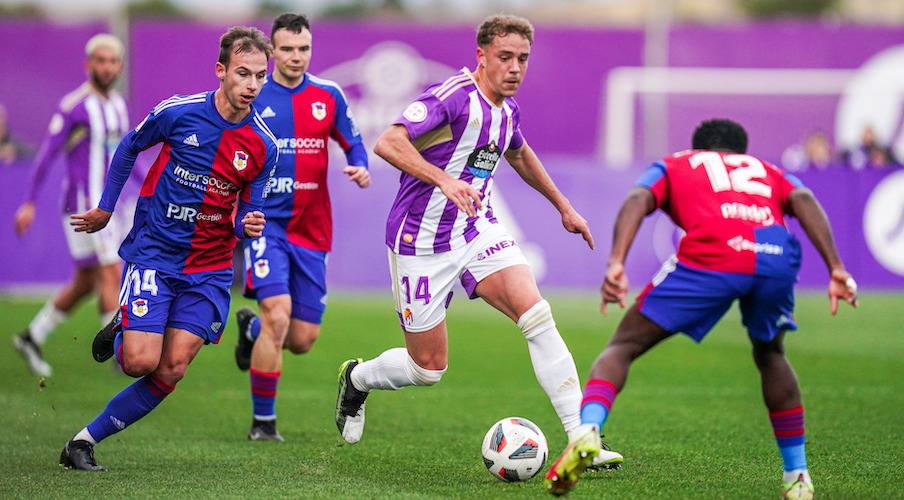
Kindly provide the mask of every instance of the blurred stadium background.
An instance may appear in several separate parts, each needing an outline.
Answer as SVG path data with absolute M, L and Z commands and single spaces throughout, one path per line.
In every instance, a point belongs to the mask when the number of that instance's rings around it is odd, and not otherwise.
M 23 328 L 49 292 L 67 279 L 72 268 L 57 215 L 62 168 L 56 167 L 38 197 L 38 219 L 28 236 L 16 238 L 12 222 L 37 150 L 59 99 L 84 80 L 84 42 L 93 34 L 109 30 L 127 42 L 126 69 L 120 83 L 135 125 L 161 98 L 215 88 L 214 67 L 218 37 L 229 25 L 254 24 L 268 33 L 272 17 L 287 10 L 310 14 L 315 41 L 311 72 L 341 84 L 369 144 L 424 86 L 474 62 L 474 29 L 483 16 L 500 10 L 527 16 L 538 29 L 529 71 L 518 97 L 524 112 L 523 131 L 564 193 L 589 220 L 599 246 L 595 252 L 561 229 L 555 212 L 509 170 L 502 167 L 494 204 L 527 252 L 544 290 L 557 292 L 555 306 L 582 376 L 620 316 L 598 319 L 593 303 L 608 253 L 613 219 L 624 194 L 647 163 L 688 146 L 693 128 L 704 118 L 729 117 L 748 127 L 751 152 L 794 171 L 825 203 L 843 259 L 868 296 L 859 320 L 847 310 L 843 322 L 829 323 L 823 305 L 825 267 L 805 238 L 801 288 L 814 294 L 803 299 L 801 334 L 793 339 L 791 351 L 828 339 L 819 348 L 799 356 L 804 393 L 826 411 L 817 414 L 816 485 L 840 498 L 881 496 L 882 488 L 867 489 L 828 463 L 850 464 L 850 457 L 830 447 L 842 442 L 871 458 L 890 445 L 892 455 L 871 463 L 869 479 L 902 480 L 900 433 L 901 328 L 904 299 L 904 65 L 904 3 L 899 0 L 577 0 L 554 2 L 535 0 L 79 0 L 0 0 L 0 40 L 4 72 L 0 72 L 0 239 L 0 312 L 8 336 Z M 372 188 L 358 192 L 334 168 L 331 187 L 336 232 L 328 279 L 333 296 L 321 345 L 299 365 L 305 377 L 324 387 L 294 388 L 280 412 L 304 414 L 282 431 L 302 447 L 301 454 L 323 463 L 303 463 L 301 476 L 330 481 L 330 463 L 353 467 L 362 485 L 399 469 L 375 466 L 371 471 L 349 456 L 334 459 L 316 450 L 317 442 L 331 442 L 332 370 L 352 341 L 368 356 L 399 340 L 391 311 L 383 236 L 384 221 L 397 187 L 398 172 L 371 156 Z M 662 411 L 690 418 L 700 402 L 746 412 L 743 417 L 757 422 L 756 461 L 737 463 L 752 437 L 730 444 L 719 459 L 725 467 L 775 469 L 777 461 L 758 399 L 752 367 L 740 376 L 733 367 L 747 352 L 735 318 L 722 328 L 735 337 L 692 351 L 684 342 L 670 350 L 696 367 L 677 381 L 661 376 L 679 367 L 663 355 L 631 383 L 654 388 L 619 401 L 646 411 L 649 421 L 614 420 L 609 432 L 625 431 L 620 443 L 647 454 L 648 464 L 612 487 L 590 481 L 590 492 L 662 495 L 661 485 L 681 485 L 662 464 L 682 460 L 686 470 L 705 469 L 707 461 L 693 454 L 750 423 L 729 410 L 732 421 L 702 420 L 699 426 L 726 426 L 698 444 L 655 427 Z M 416 470 L 398 491 L 405 495 L 456 496 L 537 495 L 537 489 L 489 489 L 477 453 L 484 427 L 508 412 L 525 414 L 553 430 L 556 419 L 534 384 L 524 351 L 490 368 L 473 360 L 490 353 L 498 359 L 524 343 L 507 331 L 505 343 L 492 344 L 479 334 L 480 328 L 507 328 L 501 319 L 484 322 L 485 308 L 463 307 L 460 291 L 449 324 L 462 329 L 461 342 L 487 343 L 451 354 L 462 371 L 434 393 L 405 392 L 406 404 L 378 418 L 412 420 L 412 427 L 429 425 L 428 403 L 452 415 L 467 401 L 481 409 L 447 428 L 451 440 L 464 431 L 475 441 L 449 447 L 466 456 L 441 459 L 453 472 L 428 489 L 436 470 L 410 457 L 419 444 L 382 437 L 376 442 L 394 451 L 364 448 L 365 458 L 387 456 Z M 124 381 L 88 366 L 87 347 L 97 322 L 86 306 L 47 345 L 48 359 L 57 369 L 56 396 L 35 390 L 12 349 L 0 348 L 0 404 L 12 409 L 0 422 L 15 437 L 9 446 L 38 448 L 13 455 L 14 473 L 0 479 L 0 496 L 64 495 L 62 478 L 42 484 L 35 470 L 51 470 L 60 446 Z M 235 489 L 210 484 L 199 490 L 130 454 L 161 445 L 151 462 L 194 460 L 193 449 L 160 442 L 153 430 L 164 424 L 198 443 L 197 453 L 231 454 L 213 431 L 239 439 L 245 428 L 247 380 L 231 367 L 231 326 L 225 344 L 201 360 L 180 399 L 103 449 L 134 472 L 119 478 L 137 482 L 148 471 L 163 488 L 170 481 L 181 495 L 247 494 L 286 495 L 296 491 L 256 487 L 293 486 L 273 461 L 271 482 L 244 482 L 226 473 Z M 635 288 L 645 282 L 673 250 L 678 236 L 668 219 L 658 214 L 645 223 L 630 256 L 628 271 Z M 705 480 L 673 495 L 762 497 L 762 488 L 777 487 L 777 478 L 759 472 L 730 494 Z M 192 402 L 203 391 L 223 412 L 219 422 L 202 435 L 179 418 L 201 418 Z M 518 385 L 502 402 L 484 393 L 480 378 L 468 378 L 467 365 Z M 158 494 L 109 479 L 107 496 Z M 720 376 L 727 385 L 703 396 L 694 389 L 698 377 Z M 320 486 L 303 494 L 350 496 L 341 485 Z M 835 399 L 837 384 L 847 385 L 848 406 Z M 482 482 L 464 491 L 455 488 L 472 474 Z M 362 489 L 362 496 L 388 496 L 392 489 Z M 847 422 L 863 417 L 863 426 L 849 435 Z M 364 328 L 376 328 L 365 343 L 354 340 Z M 216 468 L 243 467 L 231 456 Z M 509 400 L 510 396 L 539 406 L 530 410 Z M 84 385 L 68 377 L 88 374 L 93 382 Z M 296 460 L 299 455 L 283 450 L 277 460 Z M 146 169 L 156 152 L 150 151 L 138 163 Z M 551 435 L 551 449 L 558 450 L 563 438 Z M 262 452 L 243 444 L 242 450 L 258 458 Z M 305 411 L 316 402 L 316 418 Z M 719 467 L 704 474 L 727 474 Z

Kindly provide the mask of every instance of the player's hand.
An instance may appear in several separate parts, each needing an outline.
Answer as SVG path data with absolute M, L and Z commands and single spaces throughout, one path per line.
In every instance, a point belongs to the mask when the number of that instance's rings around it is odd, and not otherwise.
M 628 280 L 624 270 L 623 264 L 618 262 L 612 262 L 608 267 L 603 284 L 601 286 L 601 293 L 602 297 L 601 306 L 601 313 L 605 316 L 607 304 L 612 303 L 616 303 L 624 310 L 628 291 Z
M 851 275 L 846 271 L 842 269 L 837 269 L 832 271 L 828 292 L 830 303 L 830 309 L 832 316 L 836 315 L 840 298 L 855 308 L 859 306 L 859 302 L 857 292 L 857 284 Z
M 587 243 L 592 251 L 595 247 L 593 238 L 589 228 L 589 224 L 573 207 L 569 206 L 568 208 L 562 211 L 562 223 L 566 230 L 572 233 L 581 234 L 583 238 Z
M 15 231 L 18 236 L 22 236 L 28 231 L 34 220 L 35 214 L 35 207 L 33 202 L 25 202 L 20 206 L 15 215 L 14 226 L 15 224 Z
M 86 212 L 79 214 L 74 214 L 70 216 L 70 225 L 74 227 L 75 232 L 81 232 L 94 233 L 104 228 L 108 223 L 113 213 L 98 208 L 94 208 Z
M 259 211 L 252 211 L 245 214 L 242 221 L 245 236 L 251 238 L 257 238 L 261 236 L 265 225 L 265 217 L 263 213 Z
M 449 177 L 447 181 L 442 184 L 440 188 L 444 195 L 455 204 L 458 209 L 466 213 L 470 217 L 475 217 L 478 210 L 482 208 L 482 204 L 481 199 L 483 195 L 474 189 L 470 184 L 460 180 Z
M 355 182 L 359 188 L 365 188 L 369 187 L 371 178 L 368 170 L 366 167 L 352 166 L 348 166 L 343 169 L 343 173 L 347 174 L 350 181 Z

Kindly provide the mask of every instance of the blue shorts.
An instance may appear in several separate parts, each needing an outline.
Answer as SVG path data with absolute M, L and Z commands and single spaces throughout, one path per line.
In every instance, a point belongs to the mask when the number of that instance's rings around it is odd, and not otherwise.
M 259 302 L 268 297 L 287 294 L 292 298 L 292 318 L 315 324 L 320 324 L 326 307 L 327 292 L 326 287 L 326 274 L 327 252 L 311 250 L 292 244 L 281 234 L 270 234 L 257 238 L 243 240 L 245 264 L 245 280 L 244 295 Z
M 131 262 L 124 270 L 120 295 L 120 315 L 123 329 L 163 334 L 167 327 L 183 329 L 201 338 L 207 343 L 218 343 L 226 323 L 230 307 L 230 290 L 233 274 L 231 269 L 189 274 L 160 271 Z
M 699 270 L 678 263 L 673 258 L 666 262 L 658 273 L 638 297 L 639 312 L 667 331 L 685 333 L 695 341 L 700 342 L 731 306 L 735 299 L 739 300 L 742 320 L 750 338 L 769 343 L 779 331 L 798 329 L 793 317 L 794 298 L 793 289 L 796 277 L 780 278 Z

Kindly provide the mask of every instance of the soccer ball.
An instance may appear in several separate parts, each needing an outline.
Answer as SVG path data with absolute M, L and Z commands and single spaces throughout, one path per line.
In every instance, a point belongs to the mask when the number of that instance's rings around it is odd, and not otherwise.
M 482 446 L 482 454 L 485 466 L 491 474 L 501 480 L 508 482 L 526 481 L 538 474 L 544 467 L 548 453 L 548 446 L 544 435 L 537 425 L 527 419 L 519 417 L 509 417 L 496 422 L 485 435 Z

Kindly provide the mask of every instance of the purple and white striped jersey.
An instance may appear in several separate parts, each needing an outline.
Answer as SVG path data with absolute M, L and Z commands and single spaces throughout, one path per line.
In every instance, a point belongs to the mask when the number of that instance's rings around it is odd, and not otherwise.
M 475 238 L 486 225 L 497 223 L 491 205 L 493 174 L 502 155 L 509 149 L 518 149 L 523 145 L 519 107 L 513 99 L 507 98 L 500 107 L 493 104 L 478 88 L 467 67 L 444 82 L 431 86 L 407 107 L 395 123 L 405 127 L 415 147 L 426 160 L 455 178 L 468 182 L 483 195 L 482 207 L 473 218 L 462 212 L 437 187 L 402 172 L 401 185 L 389 215 L 386 230 L 386 243 L 391 250 L 401 255 L 426 255 L 445 252 L 462 247 Z
M 124 99 L 113 90 L 105 97 L 99 94 L 86 82 L 61 100 L 57 111 L 51 119 L 47 136 L 35 160 L 35 165 L 27 190 L 26 201 L 34 201 L 37 191 L 43 183 L 49 170 L 61 152 L 65 152 L 66 168 L 62 206 L 64 213 L 82 212 L 94 207 L 99 203 L 107 172 L 112 156 L 122 137 L 129 130 L 128 113 Z

